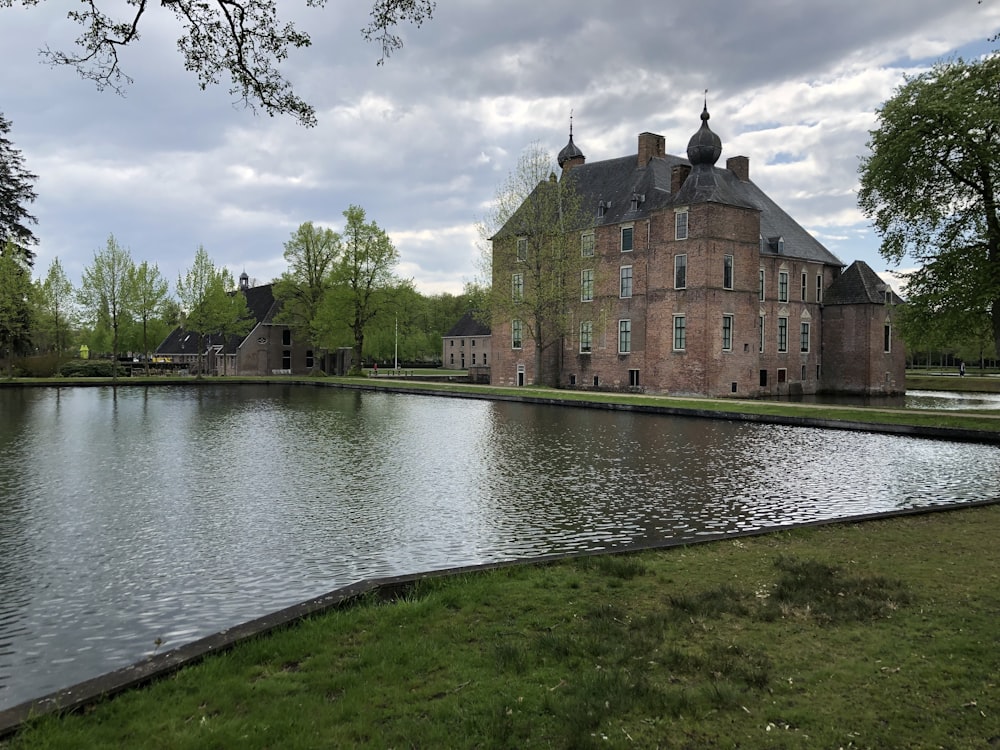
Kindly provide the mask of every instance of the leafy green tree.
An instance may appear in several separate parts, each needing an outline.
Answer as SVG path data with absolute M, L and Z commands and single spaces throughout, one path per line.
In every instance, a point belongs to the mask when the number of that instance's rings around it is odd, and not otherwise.
M 361 207 L 353 205 L 344 211 L 346 225 L 342 234 L 342 253 L 333 271 L 334 285 L 326 296 L 319 316 L 318 327 L 327 341 L 337 341 L 339 329 L 346 325 L 353 345 L 353 372 L 360 373 L 366 332 L 374 319 L 392 308 L 394 296 L 403 282 L 393 275 L 393 269 L 398 262 L 398 252 L 385 232 L 374 222 L 366 222 L 366 213 Z
M 39 346 L 43 340 L 48 347 L 59 355 L 66 351 L 68 344 L 68 336 L 73 327 L 76 314 L 76 294 L 72 283 L 67 276 L 58 257 L 50 263 L 45 279 L 36 281 L 36 308 L 38 312 L 36 322 L 36 329 L 39 333 Z
M 319 339 L 314 326 L 324 296 L 332 286 L 332 271 L 341 252 L 341 236 L 331 229 L 318 227 L 309 222 L 301 224 L 290 240 L 285 243 L 284 257 L 288 264 L 288 268 L 274 285 L 274 296 L 282 305 L 277 321 L 289 324 L 303 338 L 311 342 L 314 348 L 319 348 Z
M 936 64 L 931 70 L 908 79 L 878 111 L 878 128 L 870 132 L 870 154 L 862 160 L 859 204 L 882 237 L 881 255 L 896 264 L 908 255 L 919 261 L 921 267 L 908 278 L 907 305 L 925 311 L 911 319 L 947 318 L 944 329 L 959 330 L 978 315 L 989 317 L 995 348 L 1000 346 L 1000 173 L 1000 55 L 994 54 L 974 62 L 956 61 Z
M 536 144 L 525 150 L 516 168 L 498 189 L 489 216 L 479 232 L 493 244 L 489 263 L 492 279 L 488 291 L 484 289 L 491 325 L 521 321 L 524 335 L 534 344 L 534 382 L 554 385 L 558 370 L 550 361 L 559 354 L 564 336 L 571 332 L 572 312 L 579 300 L 579 278 L 583 266 L 578 231 L 581 220 L 581 202 L 570 171 L 561 180 L 555 177 L 550 156 Z
M 75 53 L 43 49 L 42 55 L 51 64 L 73 66 L 83 78 L 94 81 L 100 91 L 107 87 L 119 93 L 133 81 L 120 68 L 119 52 L 138 41 L 146 12 L 158 4 L 163 11 L 171 11 L 183 31 L 176 44 L 184 59 L 185 69 L 196 74 L 201 88 L 218 83 L 223 74 L 231 80 L 230 92 L 252 109 L 259 107 L 270 115 L 291 114 L 307 127 L 317 123 L 313 107 L 297 96 L 279 68 L 293 48 L 309 47 L 310 36 L 290 22 L 283 23 L 278 19 L 277 0 L 140 0 L 115 3 L 114 17 L 101 9 L 111 3 L 88 0 L 66 15 L 82 27 Z M 370 24 L 361 31 L 364 37 L 381 43 L 382 53 L 379 63 L 403 45 L 395 30 L 400 23 L 409 22 L 418 26 L 431 17 L 435 4 L 432 0 L 373 0 Z M 44 0 L 0 0 L 0 8 L 16 5 L 35 6 Z M 327 0 L 305 0 L 306 7 L 322 7 Z
M 37 239 L 29 226 L 37 223 L 36 218 L 28 212 L 26 205 L 32 203 L 37 196 L 33 189 L 33 183 L 38 177 L 25 169 L 23 156 L 20 151 L 14 148 L 9 136 L 11 124 L 0 112 L 0 247 L 10 243 L 15 247 L 28 266 L 32 265 L 35 256 L 30 246 L 37 244 Z
M 15 355 L 26 352 L 30 346 L 32 285 L 28 265 L 20 249 L 8 240 L 0 249 L 0 355 L 5 355 L 8 366 L 8 377 L 13 377 L 13 362 Z
M 216 281 L 217 273 L 215 266 L 204 247 L 199 246 L 192 266 L 183 276 L 179 275 L 176 286 L 177 295 L 180 301 L 184 316 L 184 327 L 198 334 L 198 368 L 199 375 L 203 372 L 204 360 L 204 335 L 211 332 L 215 323 L 211 306 L 206 303 Z
M 149 374 L 152 349 L 149 343 L 163 339 L 161 336 L 151 340 L 150 335 L 154 327 L 154 321 L 161 315 L 163 306 L 169 296 L 169 286 L 156 264 L 151 265 L 145 260 L 131 268 L 128 281 L 135 320 L 141 327 L 141 349 L 144 353 L 145 371 Z
M 94 262 L 83 271 L 78 298 L 81 305 L 90 315 L 90 319 L 97 325 L 103 325 L 111 331 L 111 342 L 112 360 L 117 364 L 119 351 L 119 330 L 123 323 L 129 321 L 133 302 L 130 296 L 130 279 L 133 273 L 134 263 L 129 250 L 118 243 L 113 235 L 109 235 L 106 246 L 102 251 L 95 251 Z M 115 367 L 113 377 L 117 378 L 117 367 Z

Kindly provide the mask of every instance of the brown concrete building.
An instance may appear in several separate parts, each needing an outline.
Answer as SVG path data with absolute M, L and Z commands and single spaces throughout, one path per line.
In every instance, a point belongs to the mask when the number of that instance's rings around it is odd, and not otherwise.
M 273 284 L 249 287 L 249 279 L 245 273 L 240 276 L 240 292 L 245 295 L 248 308 L 254 320 L 254 326 L 246 336 L 224 335 L 217 333 L 204 335 L 200 339 L 202 357 L 200 358 L 206 374 L 238 376 L 259 375 L 307 375 L 317 367 L 333 373 L 333 365 L 323 353 L 315 352 L 307 342 L 300 341 L 289 326 L 274 321 L 280 306 L 273 296 Z M 193 331 L 177 327 L 157 348 L 155 355 L 161 362 L 168 362 L 176 368 L 184 368 L 191 372 L 196 372 L 199 360 L 199 334 Z
M 752 182 L 748 157 L 735 155 L 719 168 L 722 141 L 709 127 L 707 106 L 699 129 L 688 143 L 686 159 L 666 153 L 664 136 L 641 132 L 636 154 L 589 164 L 571 136 L 558 158 L 562 181 L 571 181 L 584 208 L 576 230 L 583 264 L 565 313 L 570 321 L 559 344 L 543 351 L 541 379 L 535 371 L 534 343 L 524 332 L 529 322 L 515 319 L 492 322 L 491 383 L 521 385 L 548 380 L 569 387 L 737 397 L 826 392 L 884 394 L 904 391 L 905 352 L 893 321 L 899 299 L 864 262 L 856 262 L 848 268 Z M 508 271 L 526 246 L 506 227 L 494 239 L 495 289 L 511 286 Z

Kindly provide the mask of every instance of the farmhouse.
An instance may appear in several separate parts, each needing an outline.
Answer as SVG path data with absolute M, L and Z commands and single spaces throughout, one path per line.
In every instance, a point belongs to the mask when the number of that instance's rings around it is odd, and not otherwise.
M 159 360 L 196 373 L 200 361 L 205 374 L 239 376 L 262 375 L 307 375 L 318 368 L 332 373 L 345 371 L 350 359 L 343 362 L 344 352 L 337 352 L 335 356 L 313 350 L 312 346 L 297 336 L 291 327 L 275 320 L 281 304 L 274 298 L 272 283 L 251 287 L 246 272 L 240 276 L 238 293 L 245 295 L 247 306 L 253 319 L 253 327 L 246 336 L 211 333 L 199 337 L 199 333 L 180 326 L 173 330 L 156 350 L 155 357 Z

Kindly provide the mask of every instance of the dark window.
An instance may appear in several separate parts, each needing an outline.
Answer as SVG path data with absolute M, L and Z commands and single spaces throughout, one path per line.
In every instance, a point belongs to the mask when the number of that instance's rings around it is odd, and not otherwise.
M 283 350 L 282 355 L 282 369 L 289 370 L 291 369 L 291 350 Z
M 291 330 L 285 328 L 282 332 L 282 346 L 290 346 L 292 341 L 291 336 Z
M 623 227 L 621 231 L 621 252 L 629 252 L 633 250 L 633 227 Z

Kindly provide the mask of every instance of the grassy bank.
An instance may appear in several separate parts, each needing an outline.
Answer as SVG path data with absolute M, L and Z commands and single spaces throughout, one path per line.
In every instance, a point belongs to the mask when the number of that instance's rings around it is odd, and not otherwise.
M 578 391 L 537 387 L 506 387 L 475 385 L 458 382 L 431 382 L 379 374 L 377 378 L 368 377 L 342 378 L 237 377 L 181 378 L 175 377 L 125 378 L 117 380 L 119 386 L 173 385 L 306 384 L 320 386 L 325 384 L 389 390 L 400 389 L 448 394 L 474 395 L 484 397 L 536 398 L 558 403 L 622 404 L 628 406 L 663 408 L 691 413 L 715 412 L 733 416 L 748 415 L 788 417 L 869 424 L 901 425 L 918 427 L 951 428 L 992 432 L 1000 432 L 1000 410 L 941 411 L 913 410 L 756 400 L 692 398 L 613 392 Z M 959 390 L 950 386 L 960 383 L 964 390 L 975 391 L 977 381 L 983 381 L 978 390 L 988 392 L 991 387 L 1000 391 L 1000 378 L 989 378 L 934 376 L 907 377 L 908 389 Z M 0 379 L 0 386 L 106 386 L 112 384 L 111 378 Z
M 949 748 L 993 747 L 1000 742 L 1000 635 L 995 627 L 1000 610 L 1000 507 L 994 506 L 857 524 L 836 525 L 624 556 L 600 556 L 425 582 L 400 602 L 371 601 L 323 615 L 184 670 L 170 679 L 99 705 L 85 715 L 43 719 L 1 746 L 5 748 L 315 748 L 319 747 L 496 748 L 756 747 Z

